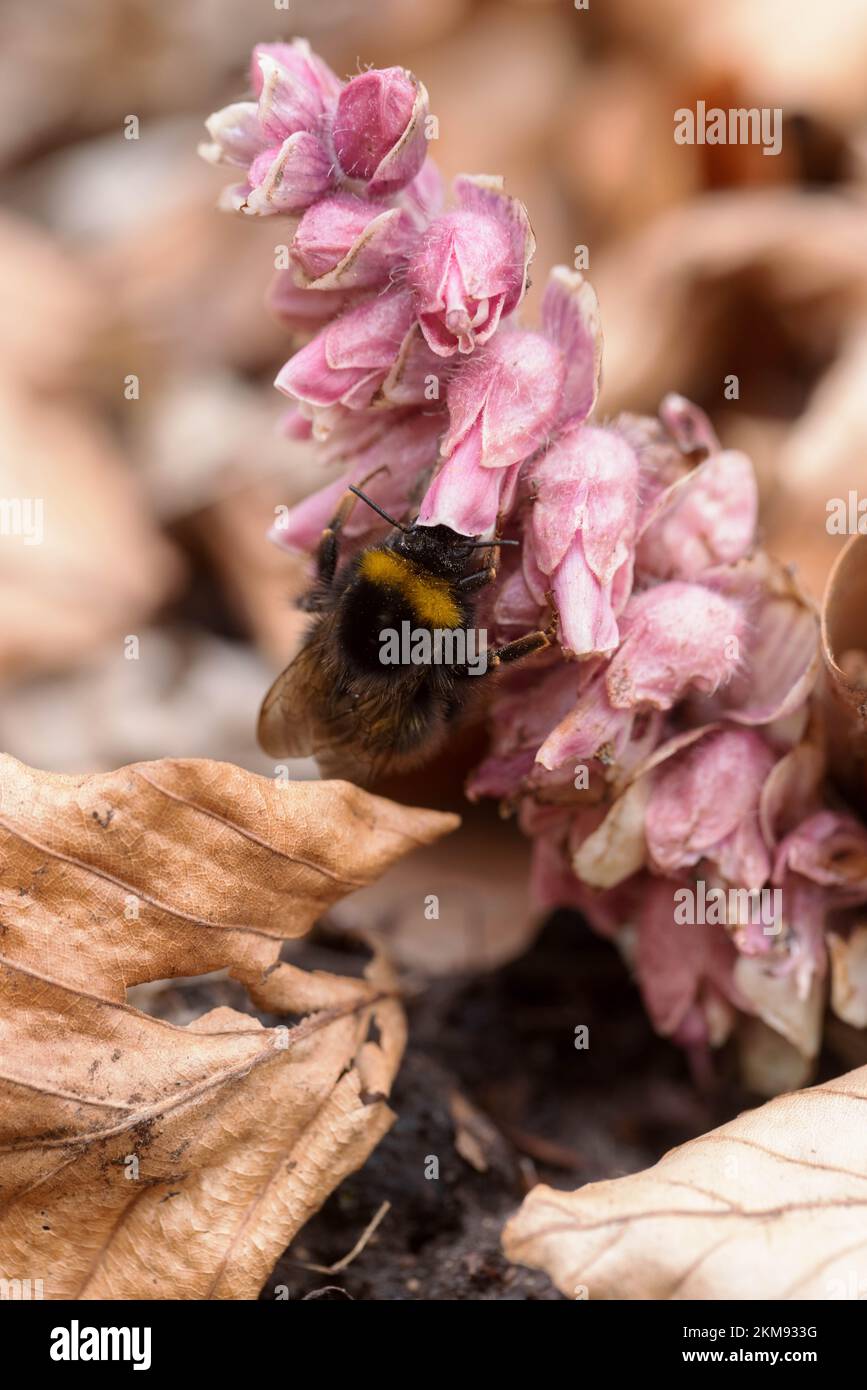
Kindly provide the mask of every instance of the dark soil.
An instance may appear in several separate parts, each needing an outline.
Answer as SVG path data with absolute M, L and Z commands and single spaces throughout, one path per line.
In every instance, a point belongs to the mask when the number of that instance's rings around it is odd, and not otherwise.
M 751 1101 L 723 1074 L 711 1090 L 699 1091 L 679 1050 L 653 1035 L 619 955 L 568 912 L 553 917 L 528 955 L 488 977 L 434 983 L 410 1005 L 410 1043 L 392 1100 L 399 1119 L 362 1169 L 341 1185 L 280 1261 L 261 1296 L 266 1299 L 318 1297 L 361 1300 L 532 1300 L 561 1298 L 544 1275 L 507 1264 L 500 1250 L 501 1227 L 536 1180 L 567 1188 L 644 1168 L 669 1148 L 728 1119 Z M 482 1173 L 458 1153 L 449 1100 L 455 1091 L 476 1110 L 471 1128 L 480 1136 L 472 1156 L 488 1168 Z M 349 1254 L 384 1200 L 392 1206 L 365 1248 L 340 1275 L 327 1275 L 303 1268 L 307 1263 L 328 1267 Z M 294 954 L 294 962 L 347 971 L 345 956 L 336 961 L 326 941 L 309 943 L 310 959 Z M 589 1027 L 589 1048 L 575 1049 L 575 1028 Z M 439 1160 L 439 1178 L 425 1176 L 433 1157 Z

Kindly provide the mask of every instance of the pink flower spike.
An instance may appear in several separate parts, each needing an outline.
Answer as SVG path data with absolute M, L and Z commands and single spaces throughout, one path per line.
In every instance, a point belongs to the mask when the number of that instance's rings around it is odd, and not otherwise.
M 392 274 L 405 258 L 417 234 L 408 213 L 398 208 L 383 208 L 350 194 L 336 194 L 319 200 L 304 213 L 293 238 L 291 250 L 293 258 L 307 287 L 318 289 L 354 289 L 387 286 Z
M 725 451 L 713 455 L 662 493 L 657 499 L 645 526 L 638 549 L 637 564 L 643 572 L 664 579 L 697 579 L 707 569 L 718 564 L 734 564 L 748 552 L 754 541 L 758 510 L 758 491 L 753 467 L 746 455 L 735 451 Z
M 704 858 L 714 861 L 725 880 L 750 890 L 762 887 L 768 880 L 771 868 L 769 850 L 759 829 L 760 794 L 775 762 L 775 756 L 762 737 L 752 730 L 727 728 L 710 732 L 666 761 L 654 772 L 645 819 L 645 832 L 653 866 L 669 875 L 694 865 Z
M 567 365 L 560 418 L 563 422 L 584 420 L 591 413 L 598 395 L 602 353 L 602 335 L 597 297 L 594 290 L 579 272 L 558 265 L 552 270 L 542 303 L 542 320 L 544 332 L 560 349 Z
M 419 320 L 429 346 L 439 355 L 467 354 L 492 336 L 502 315 L 510 314 L 524 296 L 528 267 L 536 246 L 524 205 L 502 193 L 502 179 L 463 177 L 455 182 L 460 209 L 433 220 L 417 247 L 408 267 L 408 281 L 414 295 Z
M 581 656 L 613 651 L 618 646 L 619 634 L 616 618 L 630 594 L 638 495 L 638 462 L 634 451 L 622 436 L 606 428 L 577 425 L 566 430 L 530 470 L 530 481 L 534 496 L 531 530 L 537 564 L 550 577 L 559 617 L 560 646 L 568 653 Z
M 743 605 L 701 585 L 669 582 L 632 596 L 621 618 L 622 643 L 609 665 L 605 683 L 612 706 L 618 709 L 632 709 L 645 703 L 661 710 L 670 709 L 690 688 L 709 694 L 730 680 L 736 669 L 747 624 Z
M 265 149 L 251 164 L 248 176 L 251 189 L 242 210 L 251 215 L 266 215 L 278 213 L 299 213 L 324 194 L 331 181 L 331 162 L 323 144 L 316 136 L 305 131 L 298 131 L 287 138 L 280 147 Z
M 427 91 L 412 73 L 399 67 L 364 72 L 351 80 L 340 92 L 333 121 L 332 138 L 338 166 L 348 186 L 361 185 L 370 197 L 398 192 L 415 178 L 425 160 L 427 149 L 425 124 L 428 108 Z

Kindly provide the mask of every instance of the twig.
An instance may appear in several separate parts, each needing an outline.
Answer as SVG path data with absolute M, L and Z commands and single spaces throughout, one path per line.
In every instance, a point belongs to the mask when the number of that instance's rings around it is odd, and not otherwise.
M 391 1203 L 387 1199 L 381 1205 L 350 1252 L 340 1260 L 328 1266 L 298 1261 L 297 1263 L 306 1270 L 326 1275 L 338 1274 L 347 1268 L 363 1250 L 391 1207 Z

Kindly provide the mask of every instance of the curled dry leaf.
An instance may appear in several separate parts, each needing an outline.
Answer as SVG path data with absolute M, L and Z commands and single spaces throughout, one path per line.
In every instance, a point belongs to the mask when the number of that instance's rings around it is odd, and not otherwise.
M 827 679 L 827 690 L 831 713 L 827 723 L 830 744 L 829 755 L 832 771 L 843 786 L 863 807 L 867 802 L 867 535 L 853 535 L 841 551 L 829 577 L 823 603 L 822 620 L 822 646 Z
M 162 759 L 87 778 L 44 774 L 4 757 L 0 769 L 0 1271 L 7 1278 L 41 1278 L 46 1298 L 252 1298 L 282 1250 L 343 1177 L 362 1163 L 394 1118 L 385 1100 L 405 1041 L 402 1012 L 382 963 L 374 963 L 364 981 L 305 971 L 278 960 L 284 938 L 300 936 L 334 900 L 375 877 L 408 850 L 453 829 L 456 817 L 401 807 L 342 782 L 281 785 L 223 763 Z M 261 1010 L 305 1016 L 290 1027 L 266 1028 L 253 1016 L 220 1007 L 182 1028 L 144 1014 L 124 1002 L 130 984 L 229 967 Z
M 564 1294 L 599 1299 L 820 1299 L 852 1297 L 850 1290 L 867 1288 L 867 1129 L 863 1121 L 867 1097 L 867 1066 L 827 1084 L 780 1097 L 669 1153 L 649 1170 L 566 1193 L 539 1185 L 505 1228 L 504 1249 L 511 1260 L 545 1270 Z

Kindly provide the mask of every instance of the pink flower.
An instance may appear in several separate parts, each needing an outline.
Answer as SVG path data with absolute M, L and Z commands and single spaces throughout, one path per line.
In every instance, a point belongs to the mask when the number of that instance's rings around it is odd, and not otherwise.
M 554 272 L 542 305 L 544 334 L 518 330 L 502 332 L 477 351 L 450 383 L 447 398 L 451 425 L 442 445 L 443 465 L 421 504 L 419 522 L 425 525 L 444 524 L 466 536 L 489 533 L 514 499 L 521 464 L 545 443 L 558 424 L 584 419 L 594 405 L 598 383 L 599 349 L 598 313 L 594 293 L 579 274 L 560 269 Z
M 322 198 L 306 211 L 299 224 L 291 245 L 291 254 L 303 283 L 315 290 L 353 290 L 387 285 L 395 270 L 405 258 L 418 233 L 408 211 L 397 207 L 389 208 L 344 192 Z
M 292 213 L 301 211 L 328 189 L 332 181 L 332 161 L 320 131 L 341 87 L 336 77 L 301 39 L 289 44 L 259 44 L 254 51 L 250 78 L 258 101 L 236 103 L 213 114 L 206 123 L 211 143 L 200 147 L 200 152 L 209 162 L 235 164 L 248 170 L 243 183 L 225 191 L 225 205 L 253 214 Z
M 327 64 L 311 50 L 309 43 L 301 38 L 290 42 L 260 43 L 254 46 L 250 69 L 251 86 L 259 102 L 259 121 L 267 132 L 281 136 L 299 130 L 312 130 L 340 93 L 341 83 Z
M 279 390 L 297 399 L 325 432 L 345 410 L 362 410 L 374 403 L 410 404 L 423 399 L 423 377 L 420 373 L 413 392 L 405 390 L 405 379 L 416 348 L 415 357 L 424 348 L 417 331 L 411 297 L 404 291 L 395 291 L 365 300 L 332 322 L 286 363 L 274 381 Z
M 619 641 L 617 618 L 631 592 L 633 551 L 638 497 L 638 468 L 636 455 L 626 441 L 613 431 L 579 424 L 566 429 L 527 473 L 534 498 L 530 529 L 536 565 L 550 581 L 559 618 L 559 641 L 564 652 L 580 656 L 614 651 Z
M 743 605 L 702 585 L 673 582 L 661 584 L 631 598 L 621 619 L 622 643 L 607 668 L 606 687 L 611 705 L 618 709 L 632 709 L 644 703 L 666 711 L 690 689 L 711 693 L 731 679 L 737 666 L 741 641 L 745 635 L 746 617 Z
M 770 852 L 760 829 L 759 810 L 762 789 L 777 759 L 763 738 L 753 730 L 728 728 L 712 732 L 670 758 L 655 771 L 645 812 L 645 834 L 653 867 L 670 876 L 707 858 L 727 882 L 752 890 L 763 887 L 771 872 Z
M 745 611 L 736 602 L 701 586 L 672 582 L 631 596 L 620 621 L 622 642 L 610 661 L 595 668 L 574 709 L 549 735 L 537 753 L 537 762 L 553 770 L 569 759 L 593 758 L 607 764 L 618 763 L 631 736 L 636 712 L 641 709 L 669 710 L 691 689 L 711 692 L 731 678 L 737 664 L 731 653 L 737 649 L 745 627 Z
M 753 466 L 744 453 L 725 451 L 714 454 L 662 492 L 644 521 L 635 561 L 642 572 L 663 579 L 697 579 L 706 570 L 718 564 L 734 564 L 748 553 L 754 540 L 758 509 L 758 493 Z
M 254 51 L 250 76 L 257 100 L 235 103 L 213 114 L 206 123 L 211 142 L 200 146 L 200 154 L 211 163 L 229 163 L 246 169 L 245 181 L 225 191 L 223 205 L 254 215 L 299 214 L 335 186 L 379 198 L 408 186 L 420 172 L 426 156 L 425 121 L 428 97 L 422 85 L 403 68 L 367 71 L 343 85 L 302 39 L 289 44 L 259 44 Z
M 782 719 L 803 707 L 813 688 L 820 664 L 818 619 L 812 604 L 804 597 L 790 571 L 759 550 L 754 555 L 731 566 L 720 566 L 702 573 L 702 584 L 736 603 L 746 615 L 737 669 L 731 680 L 710 697 L 697 702 L 697 713 L 703 723 L 721 718 L 747 725 L 765 724 Z
M 338 99 L 331 134 L 334 152 L 344 183 L 364 189 L 372 197 L 393 193 L 405 187 L 419 173 L 426 156 L 425 122 L 428 106 L 427 92 L 413 74 L 402 68 L 367 71 L 354 78 L 343 88 Z
M 428 227 L 409 262 L 408 277 L 422 330 L 431 349 L 440 356 L 450 356 L 457 351 L 466 354 L 493 336 L 501 317 L 513 312 L 525 293 L 529 263 L 536 247 L 524 205 L 502 193 L 502 179 L 460 177 L 455 186 L 459 208 L 435 219 Z
M 788 872 L 792 871 L 834 892 L 835 901 L 839 904 L 867 901 L 867 828 L 853 816 L 826 809 L 818 812 L 806 819 L 783 839 L 778 848 L 774 868 L 774 882 L 782 882 Z

